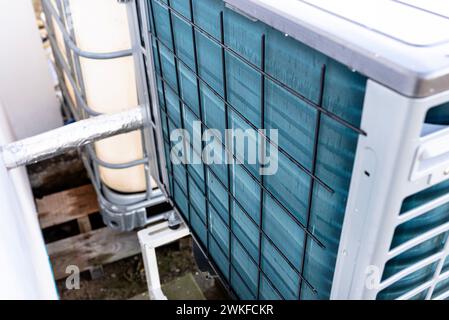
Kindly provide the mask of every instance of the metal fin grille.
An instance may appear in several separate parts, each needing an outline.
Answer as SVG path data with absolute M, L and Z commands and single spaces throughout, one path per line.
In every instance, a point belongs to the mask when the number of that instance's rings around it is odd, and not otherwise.
M 177 208 L 184 217 L 205 252 L 233 293 L 242 299 L 324 299 L 329 297 L 358 136 L 366 133 L 359 128 L 366 83 L 366 78 L 331 59 L 260 22 L 253 21 L 225 7 L 223 1 L 215 0 L 150 0 L 144 1 L 148 20 L 142 23 L 151 41 L 144 50 L 147 59 L 153 59 L 160 111 L 170 194 Z M 261 137 L 279 149 L 277 174 L 262 176 L 258 173 L 261 164 L 175 164 L 170 161 L 173 144 L 170 140 L 170 133 L 178 127 L 193 133 L 193 121 L 201 121 L 201 131 L 210 128 L 222 132 L 229 128 L 278 129 L 279 139 L 276 145 L 268 135 Z M 221 158 L 232 157 L 237 160 L 246 156 L 229 149 L 223 141 L 214 138 L 215 143 L 222 148 Z M 187 143 L 186 147 L 193 153 L 202 154 L 197 146 Z
M 390 250 L 394 257 L 386 263 L 382 278 L 385 288 L 379 292 L 377 299 L 400 299 L 404 298 L 425 299 L 442 299 L 449 296 L 449 244 L 448 240 L 449 232 L 449 198 L 447 194 L 449 182 L 445 181 L 406 198 L 402 203 L 401 214 L 406 220 L 396 228 Z M 444 203 L 439 205 L 435 203 Z

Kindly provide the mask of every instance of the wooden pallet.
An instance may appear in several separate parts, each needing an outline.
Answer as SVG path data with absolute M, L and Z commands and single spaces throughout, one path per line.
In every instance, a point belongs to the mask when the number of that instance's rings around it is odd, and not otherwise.
M 89 215 L 97 213 L 99 209 L 95 192 L 91 184 L 80 187 L 52 194 L 36 200 L 40 224 L 42 229 L 59 225 L 74 220 L 78 223 L 80 234 L 47 244 L 47 250 L 53 267 L 54 275 L 57 280 L 67 277 L 66 268 L 70 265 L 76 265 L 82 271 L 89 270 L 94 278 L 102 274 L 102 266 L 140 253 L 136 232 L 117 232 L 105 227 L 93 230 L 89 219 Z

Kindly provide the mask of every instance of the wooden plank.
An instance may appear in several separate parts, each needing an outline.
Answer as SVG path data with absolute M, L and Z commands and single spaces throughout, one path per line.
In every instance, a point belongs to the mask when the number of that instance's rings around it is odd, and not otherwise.
M 86 185 L 80 187 L 60 192 L 46 196 L 44 198 L 36 200 L 39 214 L 39 220 L 42 228 L 49 227 L 86 216 L 92 213 L 98 212 L 99 210 L 96 194 L 92 185 Z
M 79 227 L 80 233 L 86 233 L 92 231 L 92 227 L 90 221 L 89 216 L 83 216 L 85 217 L 78 218 L 77 221 Z M 89 268 L 89 272 L 93 280 L 101 278 L 104 276 L 104 271 L 102 265 L 97 265 L 99 266 L 94 266 Z
M 77 219 L 77 222 L 79 227 L 80 233 L 86 233 L 92 231 L 92 227 L 88 216 L 84 216 Z
M 82 271 L 90 270 L 93 267 L 102 265 L 117 261 L 140 253 L 140 247 L 138 241 L 136 232 L 120 232 L 114 231 L 108 228 L 103 228 L 51 243 L 46 246 L 51 260 L 55 277 L 58 280 L 67 277 L 66 270 L 67 266 L 71 265 L 75 265 Z

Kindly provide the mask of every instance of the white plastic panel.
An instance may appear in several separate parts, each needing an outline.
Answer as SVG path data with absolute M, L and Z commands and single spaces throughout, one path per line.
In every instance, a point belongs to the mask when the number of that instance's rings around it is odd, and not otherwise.
M 425 10 L 449 18 L 449 2 L 444 0 L 395 0 L 398 2 L 419 8 L 423 10 Z
M 429 46 L 449 41 L 449 19 L 397 2 L 389 0 L 366 0 L 362 1 L 354 0 L 341 0 L 337 1 L 329 0 L 300 0 L 319 7 L 343 18 L 349 20 L 366 28 L 415 46 Z
M 443 179 L 449 175 L 449 130 L 445 129 L 432 134 L 423 138 L 421 138 L 422 142 L 417 151 L 414 164 L 411 175 L 411 180 L 414 181 L 425 176 L 428 176 L 429 180 Z
M 360 137 L 340 244 L 336 272 L 334 278 L 332 298 L 345 299 L 373 299 L 380 298 L 407 299 L 416 297 L 429 299 L 435 284 L 439 279 L 442 268 L 442 263 L 448 252 L 449 244 L 440 250 L 438 246 L 431 247 L 433 255 L 427 255 L 427 247 L 421 251 L 415 247 L 432 241 L 449 230 L 449 225 L 446 220 L 436 223 L 443 206 L 448 204 L 448 195 L 443 192 L 421 204 L 410 204 L 410 208 L 404 205 L 406 199 L 447 180 L 448 149 L 449 129 L 444 129 L 423 136 L 423 121 L 428 110 L 449 100 L 449 91 L 424 99 L 411 99 L 400 95 L 376 83 L 369 81 L 366 94 L 362 122 L 362 128 L 367 131 L 367 136 Z M 404 254 L 411 255 L 410 250 L 415 250 L 421 255 L 414 261 Z M 400 281 L 409 280 L 410 288 L 399 288 Z M 408 228 L 406 232 L 397 237 L 397 227 Z M 396 260 L 403 261 L 409 259 L 402 270 Z M 427 223 L 425 215 L 438 218 Z M 408 231 L 417 224 L 422 231 Z M 372 158 L 381 159 L 375 163 L 375 170 L 372 169 Z M 365 172 L 371 173 L 367 179 Z M 383 130 L 378 130 L 381 123 Z

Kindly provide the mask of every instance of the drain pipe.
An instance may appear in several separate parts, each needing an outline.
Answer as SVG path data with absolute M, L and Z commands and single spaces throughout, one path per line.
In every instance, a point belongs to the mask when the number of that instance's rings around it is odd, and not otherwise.
M 63 153 L 71 149 L 80 147 L 105 138 L 139 129 L 143 127 L 143 107 L 137 107 L 125 111 L 113 114 L 102 115 L 86 119 L 34 136 L 7 144 L 1 147 L 0 150 L 3 161 L 7 169 L 11 169 L 41 161 Z

